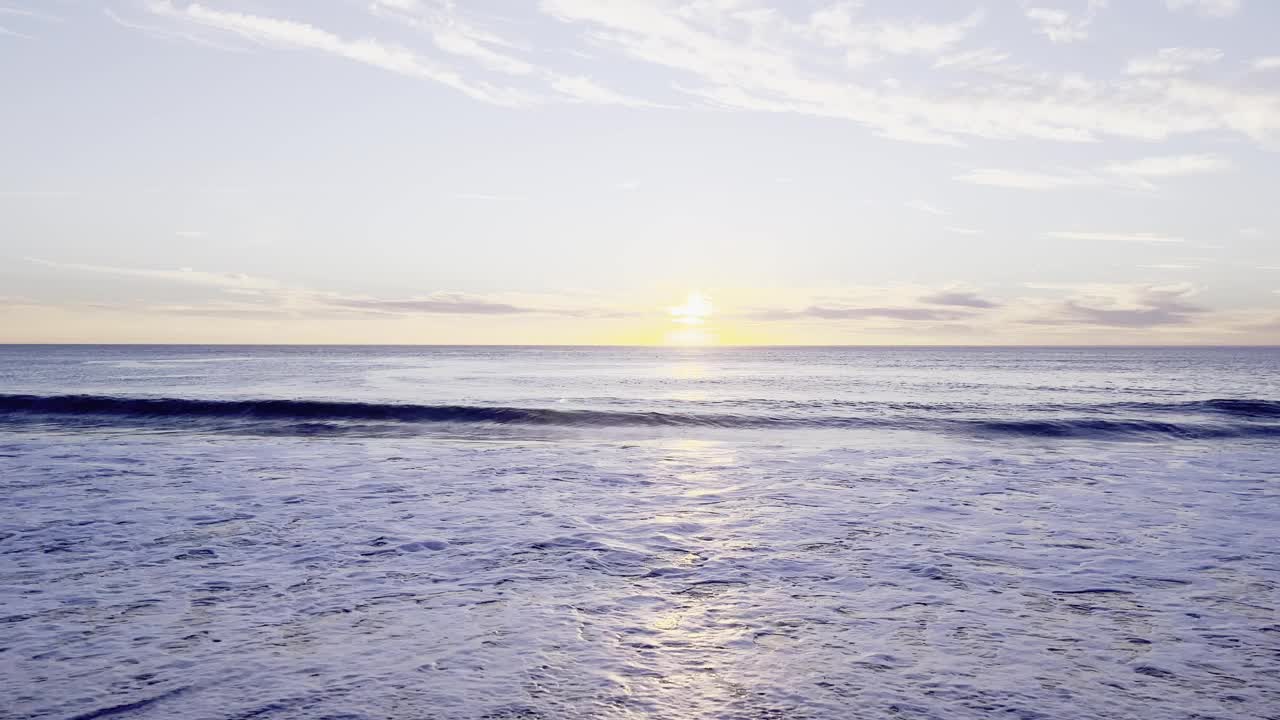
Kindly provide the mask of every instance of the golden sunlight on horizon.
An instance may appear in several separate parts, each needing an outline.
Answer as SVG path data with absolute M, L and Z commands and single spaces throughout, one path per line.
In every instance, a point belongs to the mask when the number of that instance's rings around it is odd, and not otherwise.
M 670 308 L 669 312 L 677 322 L 688 325 L 702 325 L 713 312 L 713 307 L 709 299 L 700 292 L 694 291 L 689 294 L 684 304 Z
M 713 306 L 709 298 L 701 292 L 693 291 L 688 294 L 684 304 L 672 307 L 668 310 L 674 322 L 687 326 L 667 333 L 665 337 L 665 344 L 676 345 L 711 345 L 717 342 L 716 334 L 703 327 L 714 312 Z

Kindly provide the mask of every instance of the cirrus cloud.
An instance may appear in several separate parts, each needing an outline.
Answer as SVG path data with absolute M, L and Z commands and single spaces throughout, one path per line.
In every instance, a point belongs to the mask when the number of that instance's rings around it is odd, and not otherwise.
M 712 2 L 689 0 L 545 0 L 503 28 L 532 28 L 564 38 L 563 58 L 591 58 L 591 73 L 558 68 L 548 55 L 530 50 L 530 39 L 502 37 L 471 17 L 472 6 L 445 2 L 373 2 L 372 13 L 419 29 L 430 39 L 430 47 L 413 47 L 372 37 L 350 39 L 308 21 L 224 10 L 196 2 L 149 0 L 150 12 L 175 24 L 170 34 L 194 28 L 274 48 L 316 51 L 450 87 L 478 101 L 521 108 L 550 102 L 698 108 L 792 114 L 848 121 L 883 137 L 909 142 L 957 146 L 977 140 L 1033 139 L 1060 142 L 1096 142 L 1109 139 L 1157 141 L 1213 132 L 1243 136 L 1260 143 L 1280 143 L 1280 95 L 1263 89 L 1190 79 L 1183 70 L 1215 60 L 1217 50 L 1170 48 L 1131 64 L 1132 75 L 1120 80 L 1032 68 L 1012 62 L 1007 52 L 970 44 L 986 21 L 985 11 L 955 12 L 936 20 L 874 12 L 858 3 L 832 1 L 804 11 L 759 0 Z M 1105 4 L 1094 0 L 1081 18 L 1069 19 L 1046 7 L 1033 14 L 1063 41 L 1077 36 Z M 885 82 L 881 64 L 893 64 L 918 80 Z M 631 88 L 669 88 L 672 98 L 651 98 Z M 1222 14 L 1226 7 L 1203 2 L 1194 4 L 1206 13 Z

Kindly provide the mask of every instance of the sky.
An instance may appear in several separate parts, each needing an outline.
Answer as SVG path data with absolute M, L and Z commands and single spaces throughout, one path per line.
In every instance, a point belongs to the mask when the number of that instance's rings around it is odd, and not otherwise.
M 0 342 L 595 344 L 1280 344 L 1280 3 L 1267 0 L 101 0 L 0 0 Z

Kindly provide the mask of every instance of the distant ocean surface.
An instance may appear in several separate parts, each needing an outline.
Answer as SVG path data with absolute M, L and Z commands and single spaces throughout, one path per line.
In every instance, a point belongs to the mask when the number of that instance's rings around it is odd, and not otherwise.
M 1280 349 L 685 348 L 0 346 L 0 718 L 98 718 L 1280 718 Z

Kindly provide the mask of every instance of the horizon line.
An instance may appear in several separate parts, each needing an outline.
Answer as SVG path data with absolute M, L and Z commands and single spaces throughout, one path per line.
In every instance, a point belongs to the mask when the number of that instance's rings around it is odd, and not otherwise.
M 229 347 L 291 348 L 322 347 L 358 348 L 363 347 L 404 348 L 494 348 L 629 349 L 668 349 L 691 350 L 726 349 L 1021 349 L 1191 349 L 1197 348 L 1214 349 L 1244 348 L 1249 349 L 1280 349 L 1280 343 L 1236 344 L 1186 343 L 1180 344 L 726 344 L 704 345 L 616 344 L 442 343 L 246 343 L 224 342 L 201 343 L 103 342 L 12 342 L 0 341 L 0 347 Z

